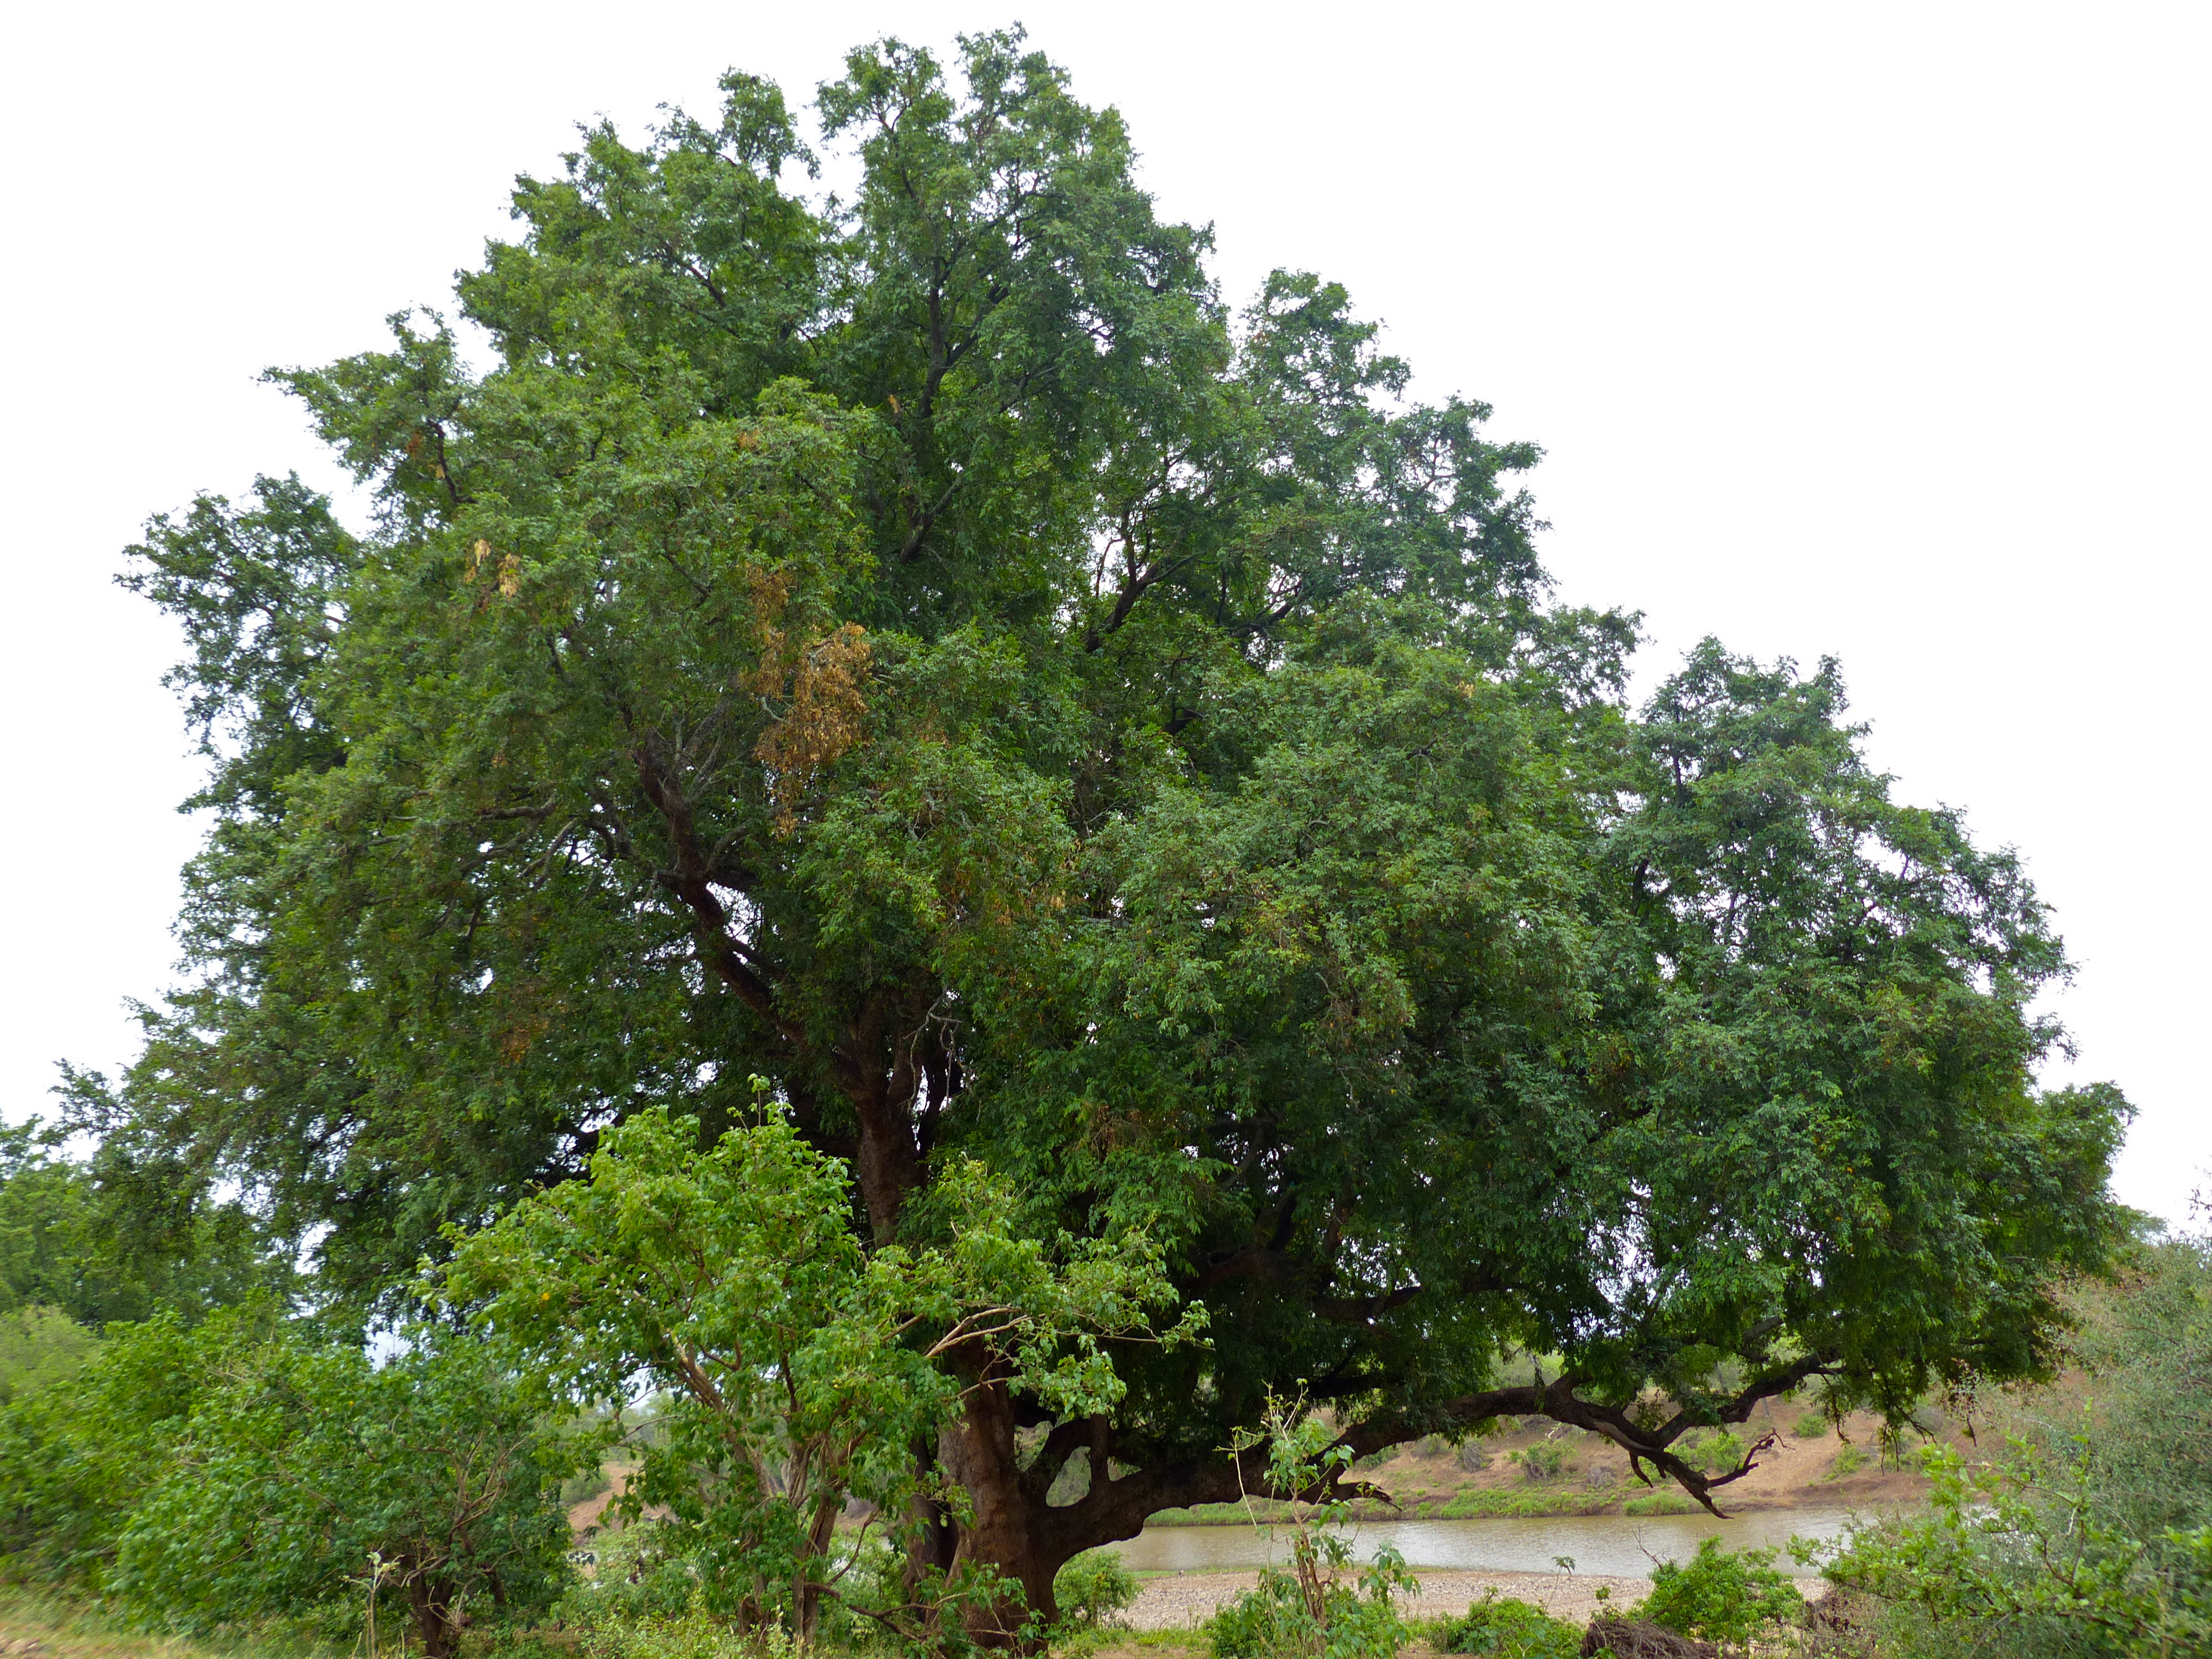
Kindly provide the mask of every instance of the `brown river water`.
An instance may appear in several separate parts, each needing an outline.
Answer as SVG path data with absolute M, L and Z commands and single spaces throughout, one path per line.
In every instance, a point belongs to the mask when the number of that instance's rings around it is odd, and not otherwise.
M 1366 1522 L 1347 1529 L 1356 1561 L 1366 1561 L 1384 1544 L 1394 1544 L 1413 1568 L 1642 1576 L 1661 1561 L 1687 1559 L 1706 1537 L 1718 1537 L 1727 1548 L 1777 1548 L 1777 1568 L 1794 1575 L 1808 1574 L 1782 1548 L 1793 1535 L 1824 1540 L 1838 1537 L 1851 1517 L 1843 1510 L 1794 1510 L 1749 1512 L 1724 1521 L 1708 1516 L 1507 1517 Z M 1131 1570 L 1193 1572 L 1249 1571 L 1287 1559 L 1288 1541 L 1280 1530 L 1246 1526 L 1188 1526 L 1151 1528 L 1115 1547 Z M 1574 1564 L 1563 1569 L 1558 1562 L 1563 1556 Z

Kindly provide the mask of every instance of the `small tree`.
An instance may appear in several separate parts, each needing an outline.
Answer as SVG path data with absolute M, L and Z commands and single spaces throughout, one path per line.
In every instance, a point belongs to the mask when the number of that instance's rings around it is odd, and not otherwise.
M 204 1390 L 177 1442 L 173 1462 L 133 1513 L 121 1540 L 115 1583 L 125 1595 L 188 1627 L 212 1625 L 334 1596 L 374 1563 L 378 1581 L 401 1593 L 429 1659 L 453 1655 L 470 1602 L 483 1596 L 502 1607 L 541 1602 L 556 1588 L 568 1538 L 557 1488 L 586 1443 L 561 1432 L 479 1345 L 423 1328 L 410 1333 L 408 1351 L 379 1369 L 358 1348 L 311 1346 L 289 1334 L 221 1357 L 222 1382 Z
M 1397 1550 L 1387 1546 L 1376 1553 L 1370 1567 L 1352 1577 L 1350 1546 L 1335 1528 L 1351 1515 L 1339 1486 L 1352 1460 L 1334 1425 L 1307 1411 L 1304 1399 L 1287 1402 L 1270 1397 L 1265 1412 L 1265 1435 L 1248 1437 L 1234 1449 L 1239 1455 L 1264 1443 L 1267 1453 L 1267 1483 L 1272 1493 L 1291 1505 L 1291 1571 L 1263 1570 L 1257 1585 L 1223 1609 L 1216 1619 L 1214 1647 L 1221 1659 L 1392 1659 L 1409 1636 L 1392 1602 L 1393 1592 L 1418 1593 L 1419 1586 Z
M 747 1629 L 782 1622 L 802 1644 L 814 1641 L 824 1595 L 838 1594 L 847 1571 L 831 1559 L 832 1528 L 850 1498 L 865 1498 L 893 1531 L 905 1527 L 919 1488 L 914 1446 L 930 1443 L 969 1389 L 990 1378 L 1064 1420 L 1110 1413 L 1122 1392 L 1101 1339 L 1151 1339 L 1150 1312 L 1174 1301 L 1154 1245 L 1140 1233 L 1050 1252 L 1012 1231 L 1013 1197 L 970 1163 L 945 1174 L 921 1244 L 862 1250 L 853 1222 L 855 1197 L 843 1164 L 814 1151 L 777 1115 L 702 1148 L 699 1124 L 655 1109 L 607 1133 L 587 1181 L 544 1191 L 473 1237 L 460 1234 L 441 1290 L 556 1391 L 619 1401 L 646 1381 L 672 1396 L 622 1502 L 630 1514 L 664 1505 L 702 1566 L 708 1606 Z M 906 1606 L 860 1609 L 907 1631 L 928 1624 L 951 1599 L 980 1606 L 999 1625 L 1053 1613 L 1048 1587 L 996 1585 L 967 1560 L 935 1582 L 910 1571 Z M 1194 1335 L 1203 1310 L 1190 1309 L 1167 1337 Z

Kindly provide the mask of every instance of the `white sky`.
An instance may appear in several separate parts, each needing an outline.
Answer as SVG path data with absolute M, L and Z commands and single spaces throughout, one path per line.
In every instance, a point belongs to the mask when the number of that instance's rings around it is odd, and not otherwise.
M 2021 848 L 2081 967 L 2056 1006 L 2079 1038 L 2078 1077 L 2116 1079 L 2142 1109 L 2118 1176 L 2124 1199 L 2178 1220 L 2212 1159 L 2199 1025 L 2212 891 L 2189 850 L 2208 805 L 2198 636 L 2205 627 L 2212 8 L 2172 6 L 1213 5 L 575 4 L 20 6 L 0 56 L 0 130 L 13 162 L 0 313 L 14 319 L 0 406 L 0 557 L 5 557 L 5 951 L 0 957 L 0 1115 L 40 1111 L 58 1059 L 112 1067 L 133 1050 L 121 1004 L 166 983 L 179 867 L 197 831 L 172 811 L 196 775 L 162 672 L 176 649 L 160 619 L 108 581 L 139 523 L 204 488 L 241 494 L 258 470 L 339 483 L 291 407 L 254 380 L 263 365 L 320 361 L 378 343 L 386 312 L 447 300 L 450 274 L 501 233 L 510 175 L 556 170 L 575 121 L 604 112 L 635 134 L 664 100 L 708 111 L 725 66 L 767 73 L 804 103 L 849 46 L 888 31 L 930 45 L 1019 15 L 1088 99 L 1126 112 L 1164 214 L 1216 223 L 1224 289 L 1241 300 L 1275 264 L 1342 278 L 1433 398 L 1458 389 L 1495 404 L 1497 434 L 1540 441 L 1547 556 L 1568 598 L 1644 610 L 1647 681 L 1707 631 L 1759 656 L 1838 654 L 1902 798 L 1965 805 L 1981 839 Z

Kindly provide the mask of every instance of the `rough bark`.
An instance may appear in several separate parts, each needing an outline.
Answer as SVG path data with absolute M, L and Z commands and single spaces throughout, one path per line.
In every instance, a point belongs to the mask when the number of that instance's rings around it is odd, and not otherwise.
M 418 1571 L 407 1577 L 405 1587 L 410 1613 L 427 1659 L 452 1659 L 458 1649 L 459 1632 L 453 1614 L 450 1588 L 433 1575 Z

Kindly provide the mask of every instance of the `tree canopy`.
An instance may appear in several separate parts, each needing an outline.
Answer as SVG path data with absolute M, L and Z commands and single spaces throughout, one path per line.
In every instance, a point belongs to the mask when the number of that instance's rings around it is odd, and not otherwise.
M 1634 618 L 1558 605 L 1536 553 L 1531 446 L 1492 437 L 1483 404 L 1423 402 L 1337 284 L 1280 271 L 1237 311 L 1206 274 L 1206 233 L 1157 219 L 1117 114 L 1087 107 L 1017 34 L 965 40 L 955 70 L 890 40 L 855 51 L 816 107 L 862 169 L 849 202 L 806 193 L 812 159 L 778 89 L 732 73 L 719 119 L 674 116 L 643 145 L 591 127 L 560 178 L 518 182 L 515 234 L 459 281 L 459 309 L 495 353 L 480 368 L 434 314 L 395 317 L 389 349 L 278 374 L 377 504 L 360 532 L 293 478 L 152 522 L 125 580 L 181 620 L 190 648 L 175 677 L 210 755 L 209 842 L 191 871 L 183 934 L 195 967 L 127 1077 L 77 1079 L 75 1107 L 122 1169 L 158 1153 L 201 1183 L 236 1182 L 354 1306 L 392 1305 L 448 1224 L 486 1225 L 527 1195 L 582 1177 L 608 1130 L 653 1109 L 693 1121 L 705 1146 L 744 1120 L 757 1073 L 813 1153 L 849 1161 L 857 1252 L 901 1248 L 946 1170 L 983 1165 L 1035 1238 L 1152 1237 L 1178 1295 L 1208 1310 L 1206 1344 L 1114 1347 L 1117 1407 L 1066 1415 L 1000 1354 L 953 1357 L 963 1409 L 921 1452 L 969 1487 L 926 1547 L 996 1564 L 1048 1611 L 1054 1569 L 1164 1507 L 1235 1494 L 1231 1445 L 1277 1390 L 1328 1405 L 1354 1452 L 1513 1411 L 1586 1426 L 1702 1497 L 1721 1485 L 1669 1449 L 1682 1433 L 1808 1383 L 1895 1412 L 1942 1380 L 2036 1374 L 2051 1358 L 2053 1273 L 2101 1262 L 2122 1228 L 2103 1185 L 2126 1107 L 2112 1090 L 2040 1091 L 2032 1068 L 2063 1036 L 2030 1006 L 2067 963 L 2016 859 L 1977 848 L 1956 813 L 1899 805 L 1865 759 L 1836 665 L 1759 665 L 1709 641 L 1639 710 L 1623 690 Z M 1079 1453 L 1092 1479 L 1071 1503 L 1046 1496 Z

